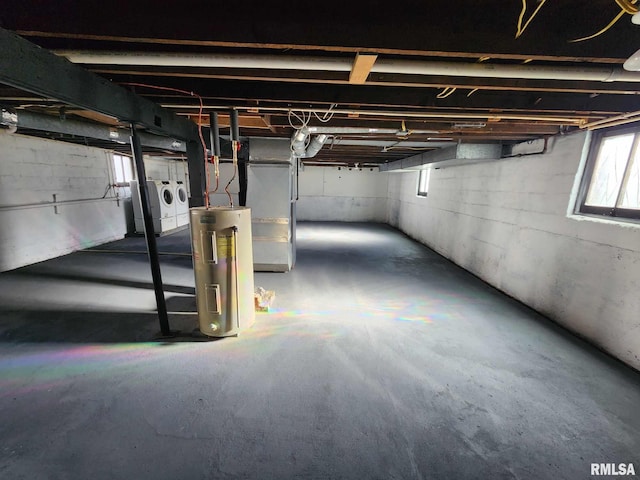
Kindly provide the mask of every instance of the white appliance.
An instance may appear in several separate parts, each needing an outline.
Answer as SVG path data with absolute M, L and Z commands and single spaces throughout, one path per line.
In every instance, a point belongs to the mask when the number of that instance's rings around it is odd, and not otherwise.
M 177 228 L 176 210 L 175 203 L 175 188 L 172 182 L 166 181 L 147 180 L 147 185 L 155 235 Z M 137 182 L 130 182 L 135 226 L 136 233 L 144 233 L 144 223 L 140 198 L 139 186 Z
M 175 182 L 175 204 L 176 212 L 177 228 L 189 224 L 189 208 L 187 191 L 186 187 L 182 181 Z
M 190 210 L 191 222 L 191 234 L 193 253 L 193 266 L 195 275 L 196 299 L 200 331 L 206 335 L 217 337 L 236 335 L 242 330 L 251 326 L 255 320 L 254 284 L 252 242 L 251 210 L 245 207 L 195 207 Z
M 247 206 L 251 207 L 253 240 L 253 253 L 254 271 L 279 272 L 288 272 L 294 267 L 296 255 L 295 224 L 295 169 L 293 169 L 290 143 L 289 139 L 261 138 L 251 138 L 249 167 L 247 174 Z

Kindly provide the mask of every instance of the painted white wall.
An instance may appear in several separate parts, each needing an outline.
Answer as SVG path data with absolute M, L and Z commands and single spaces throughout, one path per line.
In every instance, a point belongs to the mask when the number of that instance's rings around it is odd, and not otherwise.
M 188 184 L 188 168 L 185 160 L 178 160 L 159 157 L 145 156 L 144 155 L 145 172 L 148 180 L 171 181 L 181 181 L 184 183 Z
M 123 200 L 115 198 L 113 190 L 109 191 L 106 198 L 102 199 L 107 186 L 111 183 L 111 157 L 108 151 L 84 146 L 0 132 L 0 271 L 5 271 L 117 239 L 122 238 L 126 232 L 125 206 Z M 58 202 L 56 211 L 53 205 L 54 194 Z
M 368 169 L 363 170 L 333 167 L 314 167 L 306 166 L 299 174 L 299 199 L 297 203 L 297 220 L 302 221 L 386 222 L 387 189 L 388 191 L 387 173 Z
M 418 172 L 389 175 L 388 222 L 491 284 L 589 340 L 635 368 L 640 369 L 640 226 L 572 215 L 577 185 L 582 174 L 586 133 L 553 138 L 547 154 L 527 156 L 432 170 L 429 193 L 426 198 L 416 196 Z
M 144 156 L 145 168 L 145 172 L 148 180 L 171 181 L 182 181 L 189 192 L 188 168 L 186 160 L 178 160 L 162 157 Z M 211 205 L 229 205 L 229 197 L 225 191 L 225 187 L 234 175 L 234 166 L 230 163 L 221 163 L 219 169 L 219 187 L 216 193 L 212 194 L 210 198 Z M 239 177 L 237 174 L 234 180 L 230 184 L 228 189 L 233 199 L 234 205 L 239 205 Z M 210 190 L 215 191 L 215 171 L 213 165 L 210 165 L 209 172 Z

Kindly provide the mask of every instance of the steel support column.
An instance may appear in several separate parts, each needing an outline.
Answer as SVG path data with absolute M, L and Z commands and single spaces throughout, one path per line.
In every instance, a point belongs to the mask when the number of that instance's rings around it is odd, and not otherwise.
M 189 206 L 194 207 L 205 206 L 206 177 L 204 153 L 202 143 L 198 141 L 189 141 L 186 148 L 187 154 L 187 162 L 190 191 Z
M 164 295 L 159 258 L 154 229 L 148 188 L 146 181 L 146 176 L 141 145 L 138 132 L 137 133 L 136 128 L 133 124 L 131 127 L 131 144 L 139 185 L 139 190 L 144 223 L 144 228 L 152 276 L 159 320 L 162 336 L 171 336 L 166 305 Z

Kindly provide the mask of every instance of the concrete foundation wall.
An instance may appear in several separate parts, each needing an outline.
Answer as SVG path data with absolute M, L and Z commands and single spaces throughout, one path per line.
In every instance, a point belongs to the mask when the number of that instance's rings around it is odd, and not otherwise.
M 188 174 L 186 160 L 176 160 L 159 157 L 154 157 L 144 156 L 145 172 L 148 180 L 171 181 L 181 181 L 188 186 Z
M 594 343 L 635 368 L 640 368 L 640 225 L 619 223 L 572 215 L 577 187 L 583 166 L 586 134 L 552 138 L 547 154 L 500 160 L 469 165 L 432 170 L 428 196 L 424 198 L 416 196 L 418 172 L 389 174 L 388 222 L 498 288 Z
M 105 191 L 111 182 L 111 157 L 108 151 L 78 145 L 0 132 L 0 271 L 4 271 L 69 253 L 73 251 L 122 238 L 126 232 L 127 227 L 124 202 L 114 197 L 120 189 Z
M 309 221 L 386 222 L 387 191 L 388 187 L 387 180 L 388 174 L 368 169 L 362 170 L 332 167 L 306 167 L 299 173 L 299 199 L 297 203 L 297 221 Z

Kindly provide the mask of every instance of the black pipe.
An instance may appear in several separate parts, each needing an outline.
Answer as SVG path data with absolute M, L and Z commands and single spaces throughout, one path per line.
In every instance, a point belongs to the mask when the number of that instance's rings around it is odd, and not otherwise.
M 239 183 L 239 206 L 246 206 L 247 192 L 248 187 L 247 172 L 247 165 L 248 165 L 246 161 L 240 161 L 238 165 Z
M 171 336 L 164 293 L 158 252 L 153 224 L 148 186 L 146 180 L 146 175 L 141 145 L 139 136 L 134 125 L 131 125 L 131 135 L 130 139 L 131 143 L 133 156 L 135 163 L 139 186 L 139 191 L 144 223 L 144 229 L 153 282 L 159 320 L 162 336 Z
M 235 109 L 230 109 L 230 130 L 231 140 L 239 141 L 239 126 L 238 111 Z
M 217 112 L 213 112 L 209 114 L 210 120 L 210 136 L 211 150 L 213 151 L 213 155 L 220 158 L 221 154 L 220 140 L 219 131 L 218 116 Z

